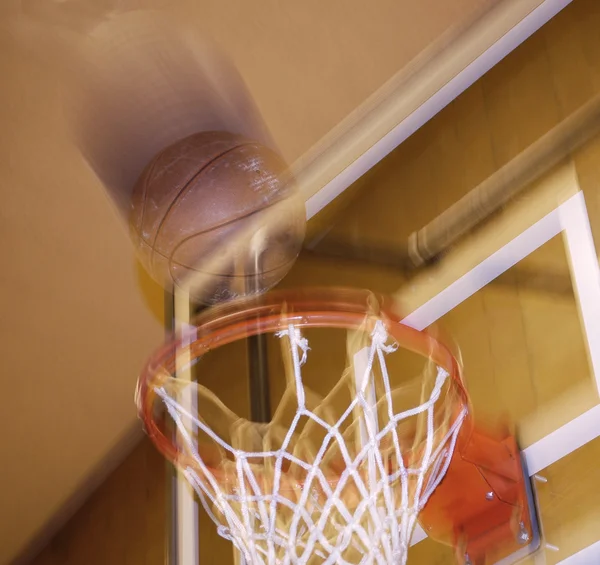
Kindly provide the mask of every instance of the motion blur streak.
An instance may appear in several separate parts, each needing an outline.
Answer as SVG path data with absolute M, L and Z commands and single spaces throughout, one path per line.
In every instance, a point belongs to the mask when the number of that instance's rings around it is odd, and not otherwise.
M 21 12 L 8 22 L 12 38 L 45 66 L 50 65 L 60 78 L 66 117 L 80 151 L 121 211 L 127 213 L 131 188 L 144 167 L 157 152 L 179 139 L 199 131 L 224 130 L 244 135 L 272 146 L 272 142 L 240 75 L 211 40 L 199 37 L 186 25 L 157 9 L 140 9 L 109 0 L 101 2 L 71 2 L 51 3 L 38 1 L 23 2 Z

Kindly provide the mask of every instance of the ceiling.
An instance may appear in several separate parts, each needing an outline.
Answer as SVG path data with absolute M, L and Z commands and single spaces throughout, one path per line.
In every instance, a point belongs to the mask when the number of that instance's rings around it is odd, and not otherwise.
M 18 15 L 13 1 L 2 6 L 0 68 L 5 80 L 2 91 L 0 145 L 4 158 L 0 162 L 2 272 L 0 285 L 4 404 L 0 419 L 5 432 L 0 501 L 0 563 L 7 563 L 43 541 L 140 436 L 132 396 L 137 375 L 147 353 L 162 340 L 163 294 L 136 265 L 123 218 L 123 207 L 84 160 L 69 131 L 60 97 L 60 75 L 25 46 L 7 23 Z M 311 216 L 468 85 L 501 57 L 568 2 L 549 0 L 423 0 L 419 2 L 380 0 L 375 10 L 370 3 L 346 0 L 290 2 L 267 0 L 260 2 L 208 0 L 168 4 L 170 15 L 217 41 L 237 67 L 272 137 L 302 179 L 307 200 L 313 199 Z M 38 25 L 47 26 L 53 16 L 43 13 Z M 91 5 L 99 9 L 110 2 L 99 0 Z M 506 33 L 525 21 L 518 34 Z M 495 42 L 495 55 L 484 59 Z M 446 87 L 443 100 L 434 97 Z

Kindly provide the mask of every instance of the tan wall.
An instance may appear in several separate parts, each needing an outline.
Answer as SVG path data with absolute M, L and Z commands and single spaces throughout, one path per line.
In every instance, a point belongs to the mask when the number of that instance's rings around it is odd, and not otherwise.
M 67 563 L 87 565 L 130 564 L 160 565 L 164 564 L 166 526 L 165 521 L 166 465 L 149 440 L 143 440 L 127 459 L 91 497 L 79 512 L 34 561 L 40 565 L 55 565 Z
M 128 453 L 132 446 L 131 431 L 136 424 L 132 393 L 137 373 L 149 348 L 159 343 L 164 332 L 162 325 L 163 294 L 137 270 L 127 230 L 78 154 L 69 143 L 57 117 L 56 96 L 47 75 L 14 57 L 8 49 L 0 50 L 0 71 L 3 77 L 0 142 L 2 157 L 0 164 L 0 325 L 2 366 L 0 375 L 3 397 L 0 425 L 3 431 L 1 480 L 6 486 L 0 494 L 0 563 L 7 563 L 28 544 L 32 536 L 74 503 L 71 496 L 88 487 L 90 478 L 114 449 L 119 450 L 125 442 Z
M 348 236 L 387 242 L 403 241 L 413 229 L 418 229 L 549 130 L 600 90 L 600 6 L 596 0 L 575 0 L 569 7 L 468 90 L 367 175 L 362 192 L 348 206 L 338 229 Z M 154 563 L 164 546 L 161 527 L 156 526 L 164 517 L 163 498 L 151 490 L 143 497 L 140 484 L 162 492 L 163 465 L 145 442 L 80 512 L 36 561 L 36 565 L 95 563 Z M 446 322 L 463 336 L 468 349 L 491 351 L 497 358 L 510 360 L 512 345 L 503 338 L 524 322 L 521 314 L 529 315 L 531 332 L 541 334 L 542 314 L 549 305 L 535 296 L 517 297 L 513 281 L 508 280 L 508 293 L 495 286 L 482 297 L 467 303 Z M 391 292 L 400 286 L 404 277 L 391 271 L 335 267 L 303 257 L 284 284 L 327 283 L 354 284 Z M 600 191 L 595 190 L 600 177 L 600 142 L 593 142 L 575 156 L 577 171 L 585 194 L 596 239 L 600 236 Z M 559 245 L 554 240 L 535 257 L 543 263 L 546 256 L 564 274 L 567 261 Z M 211 535 L 201 547 L 205 563 L 222 563 L 215 558 L 228 550 Z M 568 322 L 564 324 L 565 339 L 577 328 L 573 296 L 566 294 L 562 307 Z M 477 328 L 469 325 L 473 320 L 487 326 L 492 321 L 495 327 L 491 344 L 481 341 Z M 521 416 L 529 413 L 541 399 L 532 395 L 534 405 L 525 400 L 512 408 Z M 543 363 L 547 351 L 555 345 L 552 341 L 536 341 L 538 361 Z M 513 377 L 521 369 L 505 365 L 496 368 Z M 485 400 L 487 387 L 475 385 L 474 393 Z M 498 384 L 493 395 L 515 395 Z M 586 372 L 585 353 L 578 349 L 578 362 Z M 485 308 L 504 315 L 481 318 Z M 533 395 L 536 381 L 533 376 L 526 386 Z M 561 386 L 557 383 L 551 395 L 559 394 Z M 143 504 L 132 504 L 138 495 Z M 94 557 L 111 554 L 110 560 Z M 489 365 L 481 365 L 479 369 L 482 374 Z M 143 479 L 136 485 L 138 473 Z

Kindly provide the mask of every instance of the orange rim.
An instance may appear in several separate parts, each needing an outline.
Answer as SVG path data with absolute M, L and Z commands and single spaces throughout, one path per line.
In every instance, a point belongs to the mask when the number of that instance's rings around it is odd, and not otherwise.
M 330 288 L 272 292 L 240 303 L 230 303 L 210 309 L 195 319 L 196 340 L 185 344 L 181 335 L 169 341 L 148 360 L 138 380 L 139 415 L 144 423 L 147 433 L 160 452 L 174 464 L 196 467 L 194 461 L 182 451 L 162 430 L 153 417 L 154 408 L 157 397 L 154 386 L 165 374 L 174 375 L 176 371 L 176 356 L 181 350 L 189 349 L 190 364 L 212 350 L 235 341 L 263 333 L 273 333 L 286 329 L 291 324 L 298 328 L 322 328 L 357 329 L 365 322 L 365 317 L 372 313 L 374 322 L 377 318 L 385 324 L 387 332 L 401 347 L 428 358 L 448 372 L 459 398 L 456 413 L 469 406 L 469 397 L 463 383 L 459 363 L 449 349 L 426 331 L 420 331 L 403 324 L 391 308 L 392 300 L 363 290 L 340 288 Z M 212 474 L 221 481 L 229 480 L 218 468 L 208 467 Z M 377 310 L 373 311 L 370 305 L 374 296 L 377 302 Z

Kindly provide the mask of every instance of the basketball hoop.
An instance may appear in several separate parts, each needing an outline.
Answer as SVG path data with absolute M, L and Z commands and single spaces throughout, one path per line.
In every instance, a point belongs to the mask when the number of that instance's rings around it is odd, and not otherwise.
M 371 293 L 336 289 L 318 292 L 274 293 L 246 303 L 216 308 L 197 320 L 196 335 L 174 340 L 150 359 L 138 383 L 137 403 L 148 434 L 162 453 L 182 470 L 218 529 L 220 535 L 232 541 L 247 564 L 303 563 L 405 563 L 411 536 L 421 510 L 446 473 L 468 412 L 469 399 L 462 383 L 459 364 L 449 350 L 430 335 L 401 324 L 385 302 L 377 302 Z M 297 410 L 285 430 L 276 412 L 270 424 L 256 424 L 236 417 L 216 396 L 200 384 L 179 381 L 173 377 L 182 354 L 190 365 L 214 348 L 261 333 L 274 333 L 283 340 L 289 361 L 288 390 L 293 389 Z M 364 353 L 364 367 L 345 371 L 337 387 L 347 386 L 351 393 L 347 406 L 333 417 L 331 395 L 316 403 L 302 381 L 302 368 L 310 353 L 304 330 L 317 327 L 346 329 L 362 336 L 347 342 L 360 345 L 350 354 Z M 431 376 L 422 387 L 421 404 L 398 411 L 398 388 L 388 370 L 385 359 L 400 347 L 426 357 Z M 155 409 L 161 400 L 177 428 L 176 438 L 165 432 Z M 180 398 L 190 392 L 198 397 L 198 414 L 189 411 Z M 258 433 L 260 447 L 245 439 Z

